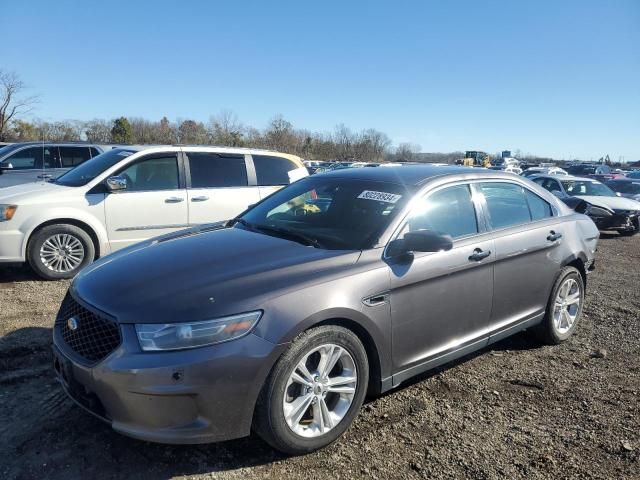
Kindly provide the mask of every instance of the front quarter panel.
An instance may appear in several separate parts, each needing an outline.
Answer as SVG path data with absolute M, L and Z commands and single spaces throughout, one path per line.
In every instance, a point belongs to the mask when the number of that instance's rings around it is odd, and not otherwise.
M 346 321 L 357 325 L 368 333 L 376 349 L 380 362 L 380 372 L 383 378 L 390 375 L 391 367 L 391 328 L 389 302 L 373 306 L 365 306 L 362 299 L 381 293 L 386 293 L 389 288 L 389 274 L 385 264 L 381 261 L 382 249 L 374 249 L 364 252 L 350 271 L 341 276 L 285 294 L 265 302 L 263 306 L 264 314 L 253 333 L 275 344 L 289 343 L 302 332 L 321 323 Z

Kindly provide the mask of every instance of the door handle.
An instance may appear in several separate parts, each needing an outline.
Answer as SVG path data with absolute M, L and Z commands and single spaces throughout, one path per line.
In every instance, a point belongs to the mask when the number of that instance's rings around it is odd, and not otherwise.
M 560 233 L 557 233 L 552 230 L 552 231 L 548 232 L 551 233 L 547 236 L 547 240 L 551 242 L 553 242 L 558 240 L 564 236 Z
M 183 201 L 184 201 L 184 199 L 179 197 L 170 197 L 165 199 L 165 203 L 179 203 Z
M 472 261 L 480 261 L 490 256 L 491 255 L 491 251 L 490 250 L 484 251 L 479 248 L 475 248 L 477 249 L 474 249 L 473 254 L 469 256 L 469 260 Z
M 208 196 L 204 196 L 204 195 L 202 196 L 192 197 L 191 200 L 193 202 L 201 202 L 206 201 L 210 198 Z

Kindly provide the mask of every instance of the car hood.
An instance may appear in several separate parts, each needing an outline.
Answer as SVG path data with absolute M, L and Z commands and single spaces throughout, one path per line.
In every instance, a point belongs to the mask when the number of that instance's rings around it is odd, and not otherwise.
M 74 188 L 41 181 L 43 182 L 37 182 L 25 183 L 8 187 L 0 188 L 0 203 L 12 203 L 19 204 L 27 202 L 31 202 L 41 196 L 46 196 L 49 202 L 51 198 L 50 194 L 58 194 L 62 192 L 68 192 Z
M 584 200 L 591 204 L 616 210 L 640 210 L 640 202 L 628 198 L 613 196 L 600 196 L 578 195 L 576 197 Z
M 237 228 L 192 228 L 138 244 L 101 259 L 81 272 L 73 282 L 72 291 L 75 297 L 112 316 L 121 323 L 164 323 L 202 320 L 260 309 L 263 303 L 271 298 L 322 280 L 323 276 L 337 273 L 353 265 L 359 257 L 360 251 L 343 251 L 318 249 L 291 241 Z

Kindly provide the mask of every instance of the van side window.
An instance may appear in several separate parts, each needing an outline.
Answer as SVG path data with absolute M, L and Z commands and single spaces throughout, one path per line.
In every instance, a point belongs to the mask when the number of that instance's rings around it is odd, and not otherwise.
M 53 151 L 55 147 L 30 147 L 19 151 L 7 158 L 2 162 L 2 166 L 6 168 L 11 168 L 16 170 L 53 168 L 54 156 Z
M 268 155 L 252 155 L 253 160 L 256 172 L 258 186 L 287 185 L 290 183 L 288 172 L 299 168 L 294 162 L 286 158 Z
M 91 158 L 90 150 L 86 147 L 67 147 L 61 146 L 59 148 L 61 164 L 62 168 L 70 168 L 79 165 L 85 161 Z
M 174 190 L 179 188 L 179 178 L 177 158 L 173 156 L 156 157 L 134 163 L 134 164 L 125 168 L 119 175 L 124 177 L 127 182 L 127 186 L 126 191 L 147 191 Z
M 244 155 L 220 154 L 205 152 L 187 152 L 191 178 L 191 188 L 239 187 L 246 187 L 248 184 L 247 173 Z

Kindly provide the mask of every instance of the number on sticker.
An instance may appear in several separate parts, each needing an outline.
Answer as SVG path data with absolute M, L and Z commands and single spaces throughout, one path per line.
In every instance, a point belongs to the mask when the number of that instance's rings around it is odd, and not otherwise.
M 395 203 L 403 196 L 401 195 L 383 192 L 373 191 L 367 191 L 362 192 L 357 198 L 384 202 L 389 203 Z

